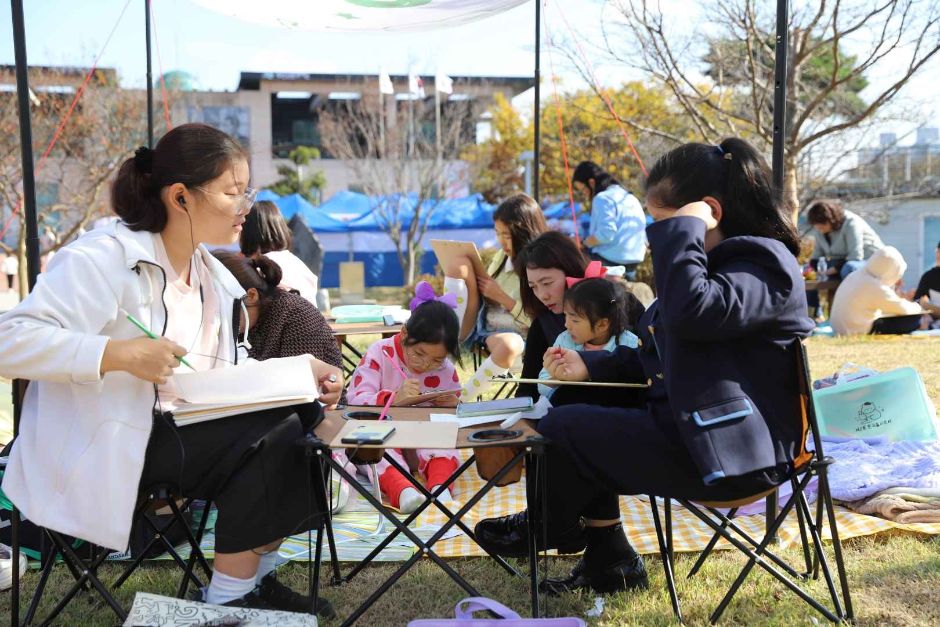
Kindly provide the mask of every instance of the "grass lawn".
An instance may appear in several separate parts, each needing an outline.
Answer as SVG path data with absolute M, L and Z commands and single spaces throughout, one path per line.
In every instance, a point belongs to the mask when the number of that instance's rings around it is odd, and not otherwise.
M 844 544 L 857 621 L 865 625 L 940 625 L 940 602 L 936 601 L 940 584 L 940 537 L 926 537 L 895 533 L 855 539 Z M 940 339 L 867 338 L 843 340 L 815 339 L 810 342 L 810 355 L 814 378 L 834 372 L 844 361 L 884 370 L 904 365 L 917 367 L 935 404 L 940 402 Z M 413 618 L 452 616 L 453 605 L 466 595 L 434 565 L 425 561 L 407 575 L 359 621 L 365 625 L 403 625 Z M 724 616 L 723 624 L 764 624 L 777 625 L 810 624 L 822 618 L 763 573 L 754 572 Z M 702 571 L 693 580 L 684 579 L 696 556 L 679 555 L 677 567 L 679 593 L 688 623 L 704 624 L 743 563 L 740 558 L 724 551 L 711 557 Z M 647 557 L 651 588 L 644 592 L 607 596 L 602 616 L 587 620 L 593 626 L 671 624 L 672 616 L 659 559 Z M 483 594 L 498 599 L 524 614 L 529 606 L 527 581 L 511 578 L 486 558 L 454 560 L 456 568 Z M 323 591 L 344 617 L 398 566 L 382 565 L 367 569 L 353 583 Z M 144 566 L 118 593 L 118 601 L 129 606 L 135 589 L 173 595 L 179 572 L 167 562 Z M 61 620 L 61 624 L 112 625 L 115 619 L 109 609 L 89 595 L 72 602 Z M 582 615 L 596 603 L 593 595 L 572 595 L 550 600 L 549 611 L 552 615 Z M 43 606 L 47 612 L 72 580 L 65 568 L 55 570 Z M 297 589 L 306 587 L 306 564 L 291 564 L 281 568 L 281 576 Z M 551 573 L 565 573 L 574 559 L 551 559 Z M 31 571 L 23 584 L 25 605 L 39 577 Z M 109 565 L 101 571 L 104 582 L 117 577 L 119 566 Z M 9 615 L 9 592 L 0 596 L 0 617 Z M 825 592 L 822 581 L 809 584 L 814 593 Z M 787 553 L 796 562 L 796 549 Z

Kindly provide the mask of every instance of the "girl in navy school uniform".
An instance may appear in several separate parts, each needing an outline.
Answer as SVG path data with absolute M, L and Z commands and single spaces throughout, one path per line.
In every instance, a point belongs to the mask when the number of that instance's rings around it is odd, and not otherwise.
M 700 500 L 728 500 L 757 493 L 787 481 L 803 445 L 794 342 L 809 335 L 814 325 L 807 315 L 805 291 L 796 255 L 800 244 L 787 207 L 772 183 L 769 168 L 756 150 L 742 139 L 725 139 L 720 145 L 686 144 L 663 155 L 647 177 L 647 207 L 655 221 L 647 228 L 658 298 L 640 319 L 640 351 L 618 348 L 614 353 L 565 351 L 545 364 L 554 379 L 631 381 L 645 376 L 650 385 L 644 409 L 599 407 L 580 403 L 554 408 L 539 422 L 538 430 L 554 444 L 546 452 L 548 531 L 536 539 L 539 547 L 586 553 L 568 578 L 542 582 L 548 592 L 589 589 L 602 593 L 647 586 L 643 561 L 630 545 L 621 525 L 618 494 L 650 494 Z M 510 516 L 482 521 L 476 526 L 476 540 L 491 552 L 506 556 L 524 555 L 528 544 L 527 510 Z M 529 507 L 541 507 L 536 491 L 529 491 Z

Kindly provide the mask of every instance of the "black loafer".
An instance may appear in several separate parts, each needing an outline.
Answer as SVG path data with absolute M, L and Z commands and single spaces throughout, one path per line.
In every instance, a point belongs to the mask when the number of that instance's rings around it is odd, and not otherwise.
M 529 549 L 529 539 L 527 511 L 502 517 L 482 520 L 474 528 L 475 539 L 480 546 L 491 553 L 504 557 L 527 557 Z M 537 544 L 537 550 L 555 549 L 561 554 L 581 552 L 586 547 L 586 538 L 583 527 L 576 526 L 549 538 L 547 542 L 540 538 Z
M 604 568 L 594 570 L 585 565 L 582 558 L 568 577 L 563 579 L 547 579 L 540 584 L 540 591 L 550 595 L 555 595 L 582 590 L 589 590 L 601 594 L 606 594 L 636 589 L 644 589 L 648 587 L 648 578 L 642 558 L 638 555 L 632 555 L 622 560 Z
M 261 600 L 273 608 L 285 611 L 300 613 L 310 613 L 311 605 L 309 596 L 295 591 L 278 581 L 274 574 L 268 574 L 262 581 L 256 593 Z M 317 616 L 326 619 L 335 617 L 335 611 L 331 603 L 323 597 L 318 597 Z

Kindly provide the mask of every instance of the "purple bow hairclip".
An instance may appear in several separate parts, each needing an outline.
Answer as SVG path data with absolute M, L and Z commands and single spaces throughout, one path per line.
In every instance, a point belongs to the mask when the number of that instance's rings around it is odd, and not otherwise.
M 410 301 L 409 308 L 413 312 L 417 307 L 426 302 L 437 301 L 444 303 L 454 309 L 458 308 L 456 296 L 452 293 L 446 293 L 441 296 L 437 296 L 432 286 L 427 281 L 421 281 L 416 285 L 414 298 Z

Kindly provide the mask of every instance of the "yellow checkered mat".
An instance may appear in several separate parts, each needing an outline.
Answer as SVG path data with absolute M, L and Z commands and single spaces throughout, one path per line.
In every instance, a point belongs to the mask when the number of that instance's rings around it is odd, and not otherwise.
M 380 524 L 380 516 L 363 498 L 353 491 L 354 497 L 339 515 L 334 516 L 333 525 L 339 560 L 345 562 L 359 562 L 394 529 L 388 520 Z M 621 497 L 621 512 L 625 530 L 636 549 L 642 554 L 657 554 L 659 549 L 648 497 Z M 876 517 L 858 514 L 837 506 L 840 538 L 844 539 L 895 530 L 927 534 L 940 534 L 940 524 L 902 524 Z M 508 486 L 494 488 L 462 519 L 470 530 L 479 520 L 520 511 L 526 507 L 524 480 Z M 675 551 L 696 552 L 703 550 L 713 533 L 708 526 L 678 504 L 673 502 L 673 534 Z M 457 529 L 453 529 L 432 548 L 443 557 L 483 556 L 484 552 L 468 537 Z M 456 501 L 446 504 L 454 512 L 486 484 L 478 475 L 475 467 L 470 467 L 451 489 Z M 423 540 L 430 538 L 448 519 L 433 505 L 423 512 L 409 528 Z M 415 553 L 415 546 L 401 534 L 375 560 L 380 561 L 403 561 Z M 290 538 L 281 546 L 280 553 L 283 559 L 308 560 L 308 535 L 302 534 Z M 796 513 L 792 513 L 779 532 L 781 547 L 787 547 L 800 542 Z M 761 537 L 765 526 L 765 516 L 761 514 L 734 518 L 735 522 L 753 537 Z M 210 559 L 213 554 L 214 537 L 209 531 L 203 539 L 202 548 Z M 728 546 L 722 539 L 715 548 L 727 550 Z M 185 558 L 189 548 L 182 545 L 180 552 Z M 329 552 L 324 541 L 324 559 L 328 558 Z M 826 524 L 823 537 L 828 537 L 829 530 Z M 470 452 L 461 451 L 464 460 Z

